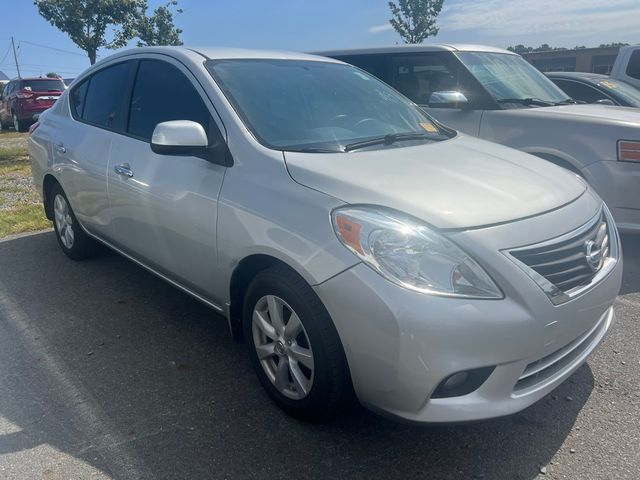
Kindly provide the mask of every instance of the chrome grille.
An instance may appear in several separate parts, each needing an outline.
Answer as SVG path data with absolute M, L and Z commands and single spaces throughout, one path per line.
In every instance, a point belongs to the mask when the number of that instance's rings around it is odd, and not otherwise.
M 611 262 L 618 255 L 612 255 L 612 248 L 617 250 L 615 232 L 610 229 L 607 217 L 603 211 L 584 226 L 559 238 L 536 245 L 510 250 L 509 253 L 542 288 L 556 304 L 567 300 L 573 292 L 583 289 L 594 281 L 595 277 L 601 273 L 606 265 L 608 270 L 612 267 Z

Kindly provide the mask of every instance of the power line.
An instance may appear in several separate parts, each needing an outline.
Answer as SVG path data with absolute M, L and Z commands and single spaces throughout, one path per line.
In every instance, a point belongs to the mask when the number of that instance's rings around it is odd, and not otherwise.
M 9 53 L 11 48 L 11 44 L 9 44 L 6 51 L 4 55 L 0 61 L 0 64 L 2 64 L 7 57 Z
M 32 42 L 19 39 L 18 40 L 19 42 L 31 45 L 56 51 L 69 54 L 85 57 L 85 55 L 77 52 L 67 50 L 40 44 Z

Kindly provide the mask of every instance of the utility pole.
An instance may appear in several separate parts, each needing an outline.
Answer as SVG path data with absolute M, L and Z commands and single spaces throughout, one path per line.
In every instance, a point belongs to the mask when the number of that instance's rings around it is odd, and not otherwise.
M 15 63 L 18 76 L 18 78 L 21 78 L 21 76 L 18 63 L 15 46 L 13 35 L 11 38 L 13 53 Z

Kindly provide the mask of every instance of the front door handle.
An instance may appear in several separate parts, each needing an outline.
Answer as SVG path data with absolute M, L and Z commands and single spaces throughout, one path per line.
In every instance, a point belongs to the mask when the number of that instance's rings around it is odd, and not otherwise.
M 130 164 L 124 164 L 118 165 L 114 167 L 114 170 L 116 174 L 126 177 L 130 178 L 134 176 L 134 174 L 129 165 Z
M 60 143 L 55 145 L 55 149 L 59 152 L 64 154 L 65 152 L 66 154 L 66 148 L 62 145 L 64 144 Z

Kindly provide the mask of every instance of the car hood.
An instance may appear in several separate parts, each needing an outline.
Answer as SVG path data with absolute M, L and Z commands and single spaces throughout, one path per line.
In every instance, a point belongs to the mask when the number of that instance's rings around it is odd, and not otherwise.
M 335 197 L 349 204 L 372 204 L 393 208 L 421 219 L 438 228 L 455 229 L 483 226 L 516 220 L 556 209 L 573 201 L 584 193 L 587 187 L 576 175 L 538 158 L 500 145 L 476 139 L 459 134 L 455 139 L 416 146 L 343 153 L 312 153 L 284 152 L 288 172 L 296 182 Z

